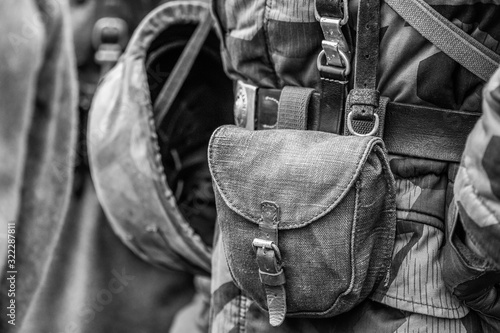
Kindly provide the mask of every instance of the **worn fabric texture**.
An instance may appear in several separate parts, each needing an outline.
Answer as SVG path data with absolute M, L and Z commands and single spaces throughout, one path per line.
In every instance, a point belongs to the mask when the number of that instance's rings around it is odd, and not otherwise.
M 142 261 L 123 245 L 110 228 L 99 205 L 88 173 L 83 173 L 79 191 L 71 191 L 74 160 L 82 158 L 81 151 L 75 154 L 77 125 L 77 84 L 67 0 L 13 1 L 0 2 L 0 159 L 0 230 L 1 306 L 0 332 L 39 333 L 102 332 L 155 332 L 168 330 L 177 311 L 188 302 L 193 293 L 192 276 L 185 273 L 158 269 Z M 6 316 L 9 287 L 6 278 L 7 242 L 6 235 L 8 222 L 15 222 L 17 231 L 16 258 L 16 313 L 15 326 L 8 323 L 11 318 Z M 85 9 L 94 10 L 95 1 L 80 2 Z
M 383 285 L 356 309 L 334 318 L 321 320 L 301 319 L 286 319 L 282 327 L 272 329 L 267 322 L 267 315 L 232 282 L 220 238 L 216 242 L 213 258 L 211 332 L 486 332 L 499 332 L 496 290 L 493 286 L 498 282 L 498 271 L 493 263 L 498 262 L 497 212 L 489 206 L 498 204 L 498 197 L 493 195 L 498 177 L 495 146 L 495 137 L 492 133 L 498 114 L 490 112 L 482 122 L 488 121 L 489 127 L 478 126 L 470 140 L 461 171 L 481 164 L 481 173 L 473 180 L 481 184 L 477 191 L 459 195 L 458 207 L 461 213 L 456 236 L 463 239 L 464 231 L 471 234 L 469 246 L 445 248 L 447 231 L 453 223 L 456 209 L 453 198 L 453 187 L 458 165 L 449 163 L 391 155 L 391 168 L 396 179 L 397 193 L 397 224 L 392 266 L 388 283 Z M 213 0 L 213 10 L 219 31 L 223 37 L 222 52 L 227 72 L 233 78 L 265 88 L 281 88 L 287 85 L 319 88 L 320 82 L 315 60 L 321 49 L 322 31 L 314 16 L 314 1 L 266 1 Z M 484 82 L 456 63 L 425 39 L 383 2 L 381 6 L 380 52 L 377 76 L 377 91 L 395 102 L 477 112 L 481 112 L 481 99 Z M 498 1 L 434 0 L 427 2 L 442 15 L 495 52 L 499 53 L 500 29 L 498 18 L 500 9 Z M 354 31 L 358 1 L 350 1 L 350 28 Z M 468 189 L 465 177 L 459 176 L 456 187 Z M 472 256 L 468 249 L 477 243 L 480 255 Z M 478 284 L 472 284 L 479 276 L 483 277 Z M 491 292 L 485 293 L 473 294 L 484 289 Z M 482 201 L 485 207 L 475 206 Z M 481 127 L 486 132 L 481 137 Z M 478 164 L 484 154 L 484 162 Z
M 0 3 L 0 51 L 0 137 L 0 216 L 2 240 L 0 245 L 1 291 L 1 307 L 5 312 L 8 292 L 5 266 L 7 258 L 7 223 L 16 223 L 16 260 L 15 269 L 18 273 L 16 281 L 16 326 L 6 324 L 8 317 L 3 313 L 1 321 L 2 332 L 14 331 L 23 333 L 23 323 L 27 321 L 32 313 L 41 286 L 50 275 L 50 266 L 56 255 L 55 249 L 61 232 L 70 194 L 76 129 L 76 79 L 68 16 L 68 10 L 66 1 L 35 1 L 29 0 L 15 1 L 7 0 Z
M 445 281 L 454 294 L 472 309 L 484 314 L 488 327 L 492 330 L 497 330 L 499 326 L 500 310 L 500 303 L 498 293 L 498 283 L 500 279 L 500 258 L 499 243 L 500 231 L 499 227 L 500 219 L 500 190 L 500 70 L 498 70 L 483 91 L 483 100 L 482 105 L 483 115 L 469 136 L 454 186 L 456 204 L 450 213 L 449 234 L 446 250 Z

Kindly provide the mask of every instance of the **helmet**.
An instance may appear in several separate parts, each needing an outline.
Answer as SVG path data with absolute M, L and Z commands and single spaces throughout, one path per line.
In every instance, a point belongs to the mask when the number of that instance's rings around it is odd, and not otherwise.
M 143 259 L 157 266 L 208 274 L 210 270 L 210 256 L 216 212 L 206 154 L 209 138 L 214 129 L 221 125 L 233 122 L 232 109 L 233 102 L 232 83 L 224 73 L 219 53 L 219 41 L 214 31 L 210 32 L 172 105 L 161 122 L 154 121 L 162 106 L 153 107 L 164 85 L 198 24 L 208 13 L 207 2 L 183 1 L 163 4 L 147 16 L 135 32 L 125 52 L 118 63 L 102 81 L 95 95 L 91 109 L 88 133 L 88 146 L 91 171 L 99 200 L 115 232 L 130 249 Z

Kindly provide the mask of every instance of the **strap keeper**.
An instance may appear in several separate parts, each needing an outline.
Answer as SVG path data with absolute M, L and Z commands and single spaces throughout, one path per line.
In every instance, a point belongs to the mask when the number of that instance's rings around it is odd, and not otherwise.
M 379 91 L 371 89 L 352 89 L 349 94 L 348 99 L 348 106 L 357 105 L 367 105 L 372 106 L 376 109 L 379 105 L 380 95 Z
M 307 130 L 307 122 L 310 98 L 314 92 L 314 89 L 298 87 L 285 86 L 282 91 L 280 98 L 278 107 L 277 126 L 278 129 L 286 129 Z
M 382 138 L 384 136 L 385 118 L 386 109 L 390 99 L 386 97 L 380 97 L 378 101 L 378 107 L 374 108 L 373 105 L 362 104 L 354 105 L 350 102 L 348 97 L 347 103 L 346 116 L 344 132 L 345 135 L 368 136 L 377 136 Z M 367 116 L 367 120 L 360 120 L 355 118 L 355 110 L 362 110 L 365 109 L 365 117 L 368 113 L 366 110 L 370 109 L 372 113 L 371 117 Z M 374 89 L 373 91 L 379 94 Z
M 352 89 L 349 94 L 347 100 L 347 110 L 351 110 L 353 120 L 359 120 L 372 121 L 374 117 L 374 109 L 379 108 L 380 98 L 380 94 L 377 90 L 371 89 Z
M 285 275 L 283 269 L 276 273 L 271 273 L 265 272 L 259 269 L 259 274 L 262 285 L 263 284 L 271 286 L 277 286 L 284 285 L 286 282 Z

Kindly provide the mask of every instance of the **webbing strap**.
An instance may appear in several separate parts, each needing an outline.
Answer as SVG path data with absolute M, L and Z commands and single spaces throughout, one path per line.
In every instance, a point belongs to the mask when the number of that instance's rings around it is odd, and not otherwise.
M 424 37 L 454 60 L 483 80 L 487 81 L 498 67 L 500 62 L 500 56 L 460 29 L 437 12 L 432 7 L 422 0 L 386 0 L 385 2 Z
M 166 82 L 162 88 L 156 100 L 154 107 L 156 124 L 160 124 L 168 112 L 184 83 L 211 29 L 213 22 L 211 14 L 207 11 L 206 15 L 202 22 L 198 25 L 195 31 L 188 42 Z
M 307 128 L 308 110 L 310 99 L 315 89 L 287 86 L 283 88 L 279 102 L 278 108 L 277 127 L 279 129 L 289 129 L 306 130 Z

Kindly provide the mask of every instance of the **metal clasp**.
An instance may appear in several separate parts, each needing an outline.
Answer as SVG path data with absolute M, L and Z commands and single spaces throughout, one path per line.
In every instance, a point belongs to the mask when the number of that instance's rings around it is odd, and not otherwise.
M 316 10 L 316 17 L 320 24 L 325 38 L 322 42 L 322 52 L 318 55 L 317 64 L 318 70 L 321 72 L 325 72 L 333 76 L 345 78 L 351 71 L 351 67 L 350 63 L 351 59 L 351 52 L 347 40 L 342 31 L 342 27 L 348 22 L 348 0 L 343 0 L 343 18 L 324 17 L 320 17 Z
M 341 29 L 341 24 L 342 20 L 322 17 L 320 20 L 320 24 L 325 38 L 322 42 L 322 48 L 326 55 L 327 65 L 338 67 L 346 67 L 348 62 L 350 62 L 350 50 L 345 37 Z

